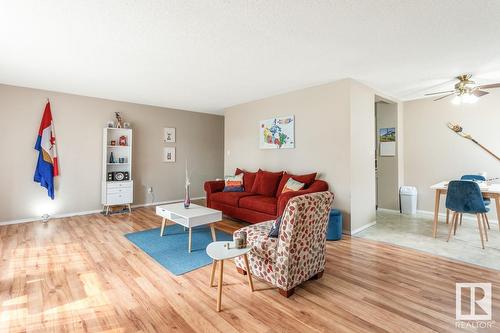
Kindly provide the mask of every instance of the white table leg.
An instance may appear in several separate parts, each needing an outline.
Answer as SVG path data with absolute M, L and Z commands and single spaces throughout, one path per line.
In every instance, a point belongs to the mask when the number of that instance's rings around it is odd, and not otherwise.
M 215 260 L 213 260 L 211 273 L 210 280 L 210 287 L 213 287 L 214 286 L 213 283 L 215 275 L 216 268 L 217 264 L 217 261 Z
M 162 238 L 164 235 L 164 231 L 166 222 L 166 218 L 163 218 L 162 223 L 160 235 Z
M 193 228 L 189 227 L 188 245 L 188 249 L 189 253 L 191 253 L 192 245 L 192 229 Z
M 212 224 L 210 225 L 211 231 L 212 239 L 215 243 L 216 239 L 216 233 L 215 231 L 214 224 Z
M 250 288 L 253 293 L 254 289 L 254 288 L 252 279 L 251 274 L 252 276 L 249 265 L 248 258 L 247 254 L 244 254 L 243 257 L 245 265 L 247 271 L 247 275 Z
M 220 312 L 221 310 L 221 303 L 222 293 L 223 275 L 223 260 L 220 260 L 219 263 L 220 263 L 219 272 L 218 288 L 217 307 L 217 312 Z

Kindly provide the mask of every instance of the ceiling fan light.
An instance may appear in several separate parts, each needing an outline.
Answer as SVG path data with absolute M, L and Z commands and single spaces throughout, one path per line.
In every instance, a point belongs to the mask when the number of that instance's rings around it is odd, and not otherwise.
M 472 94 L 469 94 L 468 103 L 472 104 L 477 102 L 478 98 L 478 97 Z
M 462 102 L 462 97 L 457 95 L 452 99 L 452 102 L 451 100 L 452 104 L 457 105 L 461 104 Z

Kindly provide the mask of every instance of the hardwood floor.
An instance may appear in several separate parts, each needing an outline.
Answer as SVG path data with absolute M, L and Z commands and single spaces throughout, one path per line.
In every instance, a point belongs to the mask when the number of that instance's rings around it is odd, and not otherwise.
M 126 233 L 160 226 L 161 220 L 150 207 L 133 210 L 133 215 L 115 215 L 108 218 L 98 214 L 52 220 L 44 226 L 41 222 L 0 226 L 0 332 L 53 332 L 76 331 L 103 332 L 167 332 L 171 331 L 192 332 L 313 332 L 318 331 L 341 332 L 444 332 L 459 331 L 455 326 L 455 282 L 491 282 L 493 287 L 493 319 L 500 322 L 500 272 L 425 254 L 417 251 L 361 239 L 347 237 L 341 241 L 328 243 L 326 271 L 321 279 L 307 282 L 296 290 L 292 298 L 284 298 L 271 286 L 255 279 L 255 293 L 249 293 L 246 277 L 238 274 L 233 261 L 227 261 L 225 267 L 222 312 L 216 313 L 217 288 L 209 288 L 210 265 L 178 277 L 170 273 L 122 236 Z M 218 224 L 218 228 L 229 231 L 239 228 L 240 224 L 226 220 Z M 500 325 L 496 321 L 490 331 L 500 331 Z

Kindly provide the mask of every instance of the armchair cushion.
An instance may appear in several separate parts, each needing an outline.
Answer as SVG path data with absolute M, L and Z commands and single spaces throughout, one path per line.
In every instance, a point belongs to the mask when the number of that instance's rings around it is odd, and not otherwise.
M 273 221 L 269 221 L 265 222 L 259 223 L 253 226 L 240 229 L 239 231 L 243 230 L 247 232 L 247 243 L 251 245 L 253 253 L 261 257 L 262 259 L 274 262 L 276 254 L 278 239 L 276 238 L 270 238 L 268 235 L 272 227 Z

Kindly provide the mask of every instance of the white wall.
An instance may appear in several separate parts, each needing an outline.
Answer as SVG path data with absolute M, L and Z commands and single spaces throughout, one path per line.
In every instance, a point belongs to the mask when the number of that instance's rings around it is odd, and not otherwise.
M 320 178 L 327 181 L 335 195 L 334 206 L 344 212 L 344 231 L 351 232 L 351 218 L 356 228 L 374 221 L 375 210 L 374 141 L 374 94 L 373 90 L 349 79 L 254 101 L 225 109 L 225 174 L 232 174 L 237 166 L 254 172 L 259 168 L 272 171 L 286 170 L 298 174 L 302 173 L 319 172 Z M 271 150 L 259 150 L 259 121 L 273 117 L 295 115 L 295 149 Z
M 372 89 L 355 81 L 351 80 L 351 92 L 350 96 L 351 104 L 351 116 L 350 125 L 351 131 L 350 135 L 351 139 L 351 210 L 351 233 L 359 230 L 364 226 L 376 220 L 376 213 L 375 154 L 375 95 Z
M 223 116 L 218 116 L 86 97 L 4 85 L 0 85 L 0 131 L 1 135 L 0 148 L 2 155 L 0 166 L 0 222 L 37 217 L 48 208 L 54 214 L 63 214 L 100 209 L 102 141 L 102 129 L 108 120 L 113 120 L 115 111 L 120 111 L 126 121 L 130 121 L 134 130 L 133 147 L 134 204 L 150 203 L 153 198 L 146 193 L 146 186 L 153 186 L 156 201 L 178 200 L 184 197 L 184 178 L 185 160 L 189 160 L 193 197 L 204 196 L 203 181 L 223 176 Z M 38 153 L 33 149 L 46 100 L 50 98 L 55 126 L 61 175 L 57 179 L 56 200 L 52 201 L 47 197 L 46 190 L 32 181 Z M 163 127 L 177 127 L 177 163 L 162 163 Z
M 478 141 L 497 154 L 500 154 L 500 90 L 491 90 L 490 94 L 479 99 L 477 103 L 470 105 L 453 105 L 449 98 L 435 102 L 431 98 L 412 101 L 404 103 L 404 124 L 405 140 L 404 144 L 405 158 L 405 184 L 414 185 L 418 188 L 418 209 L 432 212 L 434 208 L 434 193 L 428 186 L 443 180 L 458 179 L 462 174 L 486 172 L 491 177 L 500 177 L 500 162 L 489 155 L 472 142 L 462 138 L 447 128 L 446 123 L 452 121 L 461 124 L 465 132 L 469 133 Z M 490 214 L 491 218 L 496 220 L 496 215 L 494 209 Z M 441 205 L 441 210 L 444 211 L 444 200 Z

